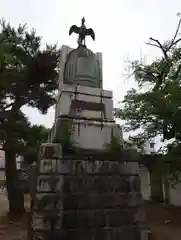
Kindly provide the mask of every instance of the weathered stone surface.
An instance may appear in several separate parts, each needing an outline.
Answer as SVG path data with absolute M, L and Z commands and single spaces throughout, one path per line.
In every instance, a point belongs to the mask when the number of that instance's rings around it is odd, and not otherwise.
M 77 229 L 79 226 L 79 222 L 78 213 L 75 211 L 66 211 L 63 215 L 62 222 L 62 226 L 64 230 L 67 229 Z
M 60 144 L 52 143 L 45 143 L 41 145 L 40 150 L 40 157 L 43 158 L 61 158 L 62 154 L 62 149 Z
M 137 176 L 132 176 L 131 180 L 132 182 L 132 189 L 133 187 L 132 191 L 135 192 L 141 192 L 141 183 L 140 178 L 137 174 Z
M 122 163 L 122 165 L 120 167 L 120 173 L 125 174 L 131 174 L 129 175 L 139 174 L 139 166 L 137 162 L 124 162 L 126 163 Z
M 71 192 L 72 193 L 85 192 L 89 193 L 90 191 L 91 193 L 98 192 L 100 193 L 105 192 L 130 192 L 132 187 L 132 184 L 134 184 L 133 187 L 138 187 L 136 186 L 134 181 L 137 179 L 126 176 L 104 176 L 106 175 L 100 176 L 90 176 L 86 175 L 84 176 L 70 176 L 64 177 L 64 180 L 63 189 L 65 193 Z
M 54 176 L 54 175 L 50 177 L 48 176 L 46 176 L 42 175 L 38 177 L 37 182 L 37 192 L 60 192 L 58 191 L 62 189 L 63 182 L 63 180 L 62 176 Z
M 46 231 L 45 235 L 45 240 L 50 240 L 46 234 L 51 234 L 52 239 L 61 239 L 78 240 L 82 239 L 99 240 L 115 240 L 119 239 L 134 240 L 147 240 L 147 236 L 144 225 L 145 219 L 143 209 L 141 208 L 142 202 L 140 187 L 140 180 L 137 171 L 137 162 L 117 160 L 110 155 L 106 157 L 106 161 L 102 157 L 99 159 L 93 155 L 89 158 L 83 155 L 82 157 L 74 155 L 71 161 L 71 155 L 67 159 L 55 158 L 46 158 L 44 154 L 40 163 L 40 175 L 37 181 L 37 192 L 34 201 L 34 211 L 33 224 L 34 235 L 41 230 Z M 41 213 L 40 217 L 36 215 L 36 208 Z M 130 153 L 121 154 L 128 157 Z
M 119 228 L 114 228 L 110 233 L 110 239 L 113 240 L 121 239 L 130 240 L 140 240 L 141 238 L 140 239 L 140 234 L 137 227 L 135 226 L 123 226 Z
M 56 161 L 52 161 L 52 159 L 42 159 L 40 163 L 39 172 L 43 174 L 44 173 L 51 173 L 49 174 L 53 173 L 56 173 Z

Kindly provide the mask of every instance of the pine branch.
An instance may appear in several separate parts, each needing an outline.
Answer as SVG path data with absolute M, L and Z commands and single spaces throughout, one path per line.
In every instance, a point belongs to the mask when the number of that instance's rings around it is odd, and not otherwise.
M 174 36 L 172 40 L 170 45 L 167 50 L 169 51 L 170 49 L 180 41 L 181 41 L 181 38 L 177 40 L 176 39 L 178 35 L 181 23 L 181 18 L 178 23 L 178 25 Z
M 169 48 L 168 50 L 170 50 L 170 49 L 181 41 L 181 38 L 180 38 L 174 42 Z
M 160 41 L 151 37 L 150 36 L 150 40 L 156 43 L 157 44 L 151 43 L 149 43 L 149 42 L 145 44 L 157 47 L 160 49 L 161 49 L 161 50 L 163 53 L 166 59 L 167 57 L 168 59 L 167 50 L 164 49 L 164 47 L 160 42 Z

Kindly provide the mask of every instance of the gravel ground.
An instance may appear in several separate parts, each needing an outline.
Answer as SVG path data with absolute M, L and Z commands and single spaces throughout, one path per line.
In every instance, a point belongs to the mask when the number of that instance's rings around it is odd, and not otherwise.
M 25 216 L 21 221 L 13 222 L 8 221 L 7 216 L 8 206 L 8 202 L 6 196 L 6 191 L 1 191 L 0 189 L 0 240 L 26 240 L 26 236 L 27 220 Z M 26 196 L 25 201 L 25 207 L 28 208 L 29 206 L 28 198 Z
M 181 240 L 181 208 L 171 207 L 164 207 L 163 205 L 146 203 L 145 206 L 148 224 L 150 228 L 153 235 L 151 239 L 154 240 Z M 2 192 L 0 189 L 0 240 L 26 240 L 27 219 L 27 215 L 20 221 L 13 222 L 9 222 L 6 215 L 8 208 L 8 202 L 6 196 L 6 191 Z M 25 206 L 28 211 L 29 208 L 29 198 L 25 196 Z
M 156 204 L 150 203 L 145 205 L 146 213 L 147 217 L 147 221 L 153 235 L 152 240 L 181 240 L 181 207 L 165 206 L 161 204 Z

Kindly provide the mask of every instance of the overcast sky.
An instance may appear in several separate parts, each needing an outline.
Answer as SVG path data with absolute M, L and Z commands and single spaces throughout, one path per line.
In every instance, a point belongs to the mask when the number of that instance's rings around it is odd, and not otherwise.
M 23 0 L 0 0 L 0 16 L 11 22 L 15 26 L 21 23 L 27 23 L 28 28 L 36 28 L 37 34 L 43 37 L 43 43 L 58 43 L 60 47 L 63 43 L 72 47 L 76 47 L 77 36 L 68 36 L 69 27 L 73 24 L 80 25 L 80 18 L 85 15 L 87 27 L 94 28 L 96 36 L 96 41 L 94 42 L 90 39 L 87 40 L 87 46 L 94 51 L 103 52 L 103 81 L 104 89 L 111 89 L 114 94 L 114 102 L 122 100 L 127 90 L 134 84 L 126 80 L 125 71 L 127 65 L 124 61 L 138 59 L 142 56 L 147 56 L 148 60 L 154 59 L 159 54 L 156 50 L 144 44 L 151 36 L 160 39 L 161 41 L 170 39 L 173 35 L 178 19 L 176 16 L 177 12 L 181 11 L 181 0 L 101 0 L 33 0 L 29 1 Z M 27 109 L 25 110 L 33 124 L 43 124 L 50 128 L 54 120 L 54 111 L 50 110 L 46 116 L 42 116 L 34 109 Z

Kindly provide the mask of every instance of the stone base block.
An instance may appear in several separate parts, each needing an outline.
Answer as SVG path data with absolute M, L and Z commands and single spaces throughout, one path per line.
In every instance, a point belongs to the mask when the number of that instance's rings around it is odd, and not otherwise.
M 43 143 L 40 148 L 40 158 L 60 158 L 62 155 L 62 148 L 60 144 L 52 143 Z
M 69 128 L 72 134 L 72 139 L 76 147 L 80 148 L 89 149 L 104 149 L 106 148 L 106 144 L 111 142 L 112 136 L 115 135 L 121 139 L 121 136 L 118 136 L 117 125 L 114 121 L 112 122 L 85 120 L 74 119 L 64 118 L 58 118 L 53 126 L 51 140 L 53 142 L 62 142 L 62 139 L 67 136 L 64 136 L 64 134 L 65 128 Z
M 58 98 L 55 115 L 55 118 L 62 116 L 68 115 L 69 116 L 78 116 L 92 118 L 113 120 L 113 107 L 112 92 L 107 90 L 103 90 L 98 88 L 94 88 L 81 86 L 72 86 L 64 85 L 64 86 Z

